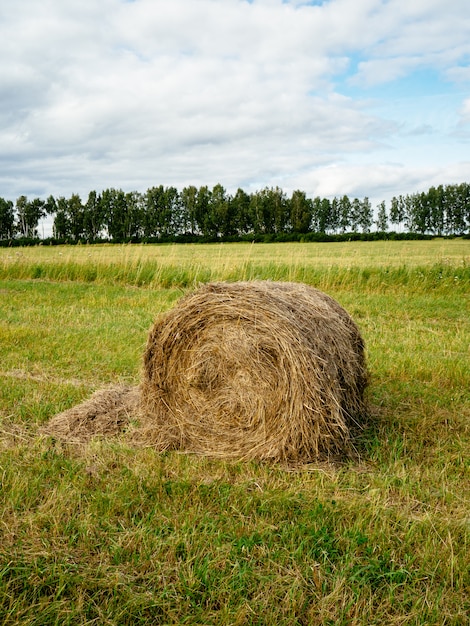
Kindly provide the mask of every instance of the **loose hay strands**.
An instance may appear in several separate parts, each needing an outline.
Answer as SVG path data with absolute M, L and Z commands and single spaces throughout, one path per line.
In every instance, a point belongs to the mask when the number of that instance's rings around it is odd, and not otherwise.
M 248 282 L 208 284 L 182 299 L 176 307 L 158 320 L 150 333 L 144 358 L 141 406 L 141 429 L 134 435 L 138 441 L 160 450 L 179 449 L 214 457 L 234 459 L 268 459 L 298 462 L 325 459 L 344 453 L 349 449 L 351 429 L 360 424 L 365 414 L 363 394 L 367 381 L 363 342 L 357 327 L 346 311 L 328 295 L 302 284 L 256 281 Z
M 114 385 L 95 392 L 88 400 L 53 417 L 41 430 L 43 434 L 52 436 L 71 444 L 80 444 L 85 443 L 93 437 L 99 436 L 104 437 L 114 436 L 122 432 L 136 415 L 138 411 L 140 392 L 137 386 Z

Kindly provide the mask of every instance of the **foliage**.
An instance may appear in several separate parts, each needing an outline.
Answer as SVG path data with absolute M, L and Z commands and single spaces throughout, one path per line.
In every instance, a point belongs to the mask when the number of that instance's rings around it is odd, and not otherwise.
M 0 241 L 10 241 L 16 236 L 25 239 L 38 237 L 37 224 L 46 214 L 54 216 L 53 234 L 55 239 L 72 243 L 105 239 L 116 242 L 131 241 L 194 241 L 237 240 L 250 237 L 257 241 L 298 240 L 301 235 L 316 238 L 341 237 L 348 233 L 366 237 L 374 224 L 383 237 L 387 233 L 389 224 L 412 235 L 456 236 L 470 231 L 470 184 L 431 187 L 428 192 L 392 198 L 388 213 L 385 201 L 378 204 L 376 220 L 369 198 L 307 198 L 306 193 L 295 189 L 289 198 L 279 187 L 267 188 L 248 194 L 239 188 L 233 196 L 219 183 L 212 188 L 189 186 L 180 192 L 174 187 L 151 187 L 144 193 L 134 191 L 126 193 L 121 189 L 106 189 L 99 194 L 92 190 L 84 204 L 78 194 L 73 194 L 69 199 L 49 197 L 46 202 L 37 197 L 30 202 L 25 195 L 18 198 L 14 208 L 11 202 L 0 198 Z
M 14 234 L 14 228 L 15 218 L 14 207 L 13 202 L 0 198 L 0 240 L 4 240 L 11 239 Z
M 36 198 L 31 201 L 30 202 L 26 196 L 22 195 L 16 200 L 16 217 L 17 215 L 16 227 L 19 235 L 26 238 L 39 236 L 36 230 L 40 219 L 45 216 L 45 202 L 38 198 Z

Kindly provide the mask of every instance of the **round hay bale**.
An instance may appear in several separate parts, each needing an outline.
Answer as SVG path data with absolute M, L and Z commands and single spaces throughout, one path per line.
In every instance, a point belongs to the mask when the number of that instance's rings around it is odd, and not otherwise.
M 144 356 L 143 379 L 141 386 L 141 416 L 140 441 L 160 449 L 179 449 L 213 457 L 232 459 L 268 459 L 298 462 L 326 459 L 345 453 L 349 448 L 352 428 L 365 418 L 364 390 L 367 384 L 364 344 L 357 326 L 346 311 L 332 298 L 318 290 L 302 284 L 264 281 L 208 284 L 180 300 L 176 307 L 158 319 L 150 332 Z

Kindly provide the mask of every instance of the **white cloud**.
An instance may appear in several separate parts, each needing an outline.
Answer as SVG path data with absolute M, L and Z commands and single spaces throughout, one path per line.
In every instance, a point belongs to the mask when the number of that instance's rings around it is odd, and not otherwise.
M 394 171 L 405 187 L 423 179 L 419 163 L 409 165 L 403 135 L 427 128 L 428 145 L 435 153 L 436 171 L 447 172 L 437 143 L 443 134 L 436 131 L 438 112 L 428 111 L 422 120 L 419 99 L 406 105 L 417 108 L 402 118 L 404 108 L 389 106 L 374 88 L 374 101 L 368 99 L 368 87 L 395 81 L 421 68 L 433 68 L 449 80 L 468 81 L 468 69 L 463 64 L 470 51 L 469 25 L 465 1 L 421 0 L 332 0 L 323 4 L 274 0 L 171 0 L 137 0 L 129 3 L 118 0 L 5 1 L 0 8 L 0 136 L 1 154 L 0 195 L 5 197 L 26 194 L 68 194 L 113 186 L 143 189 L 152 184 L 223 184 L 230 188 L 285 184 L 328 195 L 369 187 L 387 194 Z M 349 89 L 340 81 L 357 69 L 352 83 L 364 90 L 361 99 L 345 96 Z M 467 104 L 460 113 L 461 124 L 468 120 Z M 390 158 L 399 164 L 391 168 Z M 458 125 L 458 106 L 454 126 Z

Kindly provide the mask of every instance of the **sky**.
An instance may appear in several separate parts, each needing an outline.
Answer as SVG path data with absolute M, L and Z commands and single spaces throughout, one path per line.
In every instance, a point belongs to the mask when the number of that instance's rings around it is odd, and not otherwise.
M 1 0 L 0 11 L 0 196 L 15 201 L 19 195 L 45 198 L 80 194 L 85 202 L 89 191 L 110 188 L 144 192 L 151 186 L 223 185 L 229 193 L 279 186 L 288 194 L 298 188 L 311 197 L 369 197 L 374 205 L 395 195 L 425 191 L 432 185 L 470 182 L 470 12 L 467 0 L 206 0 Z

